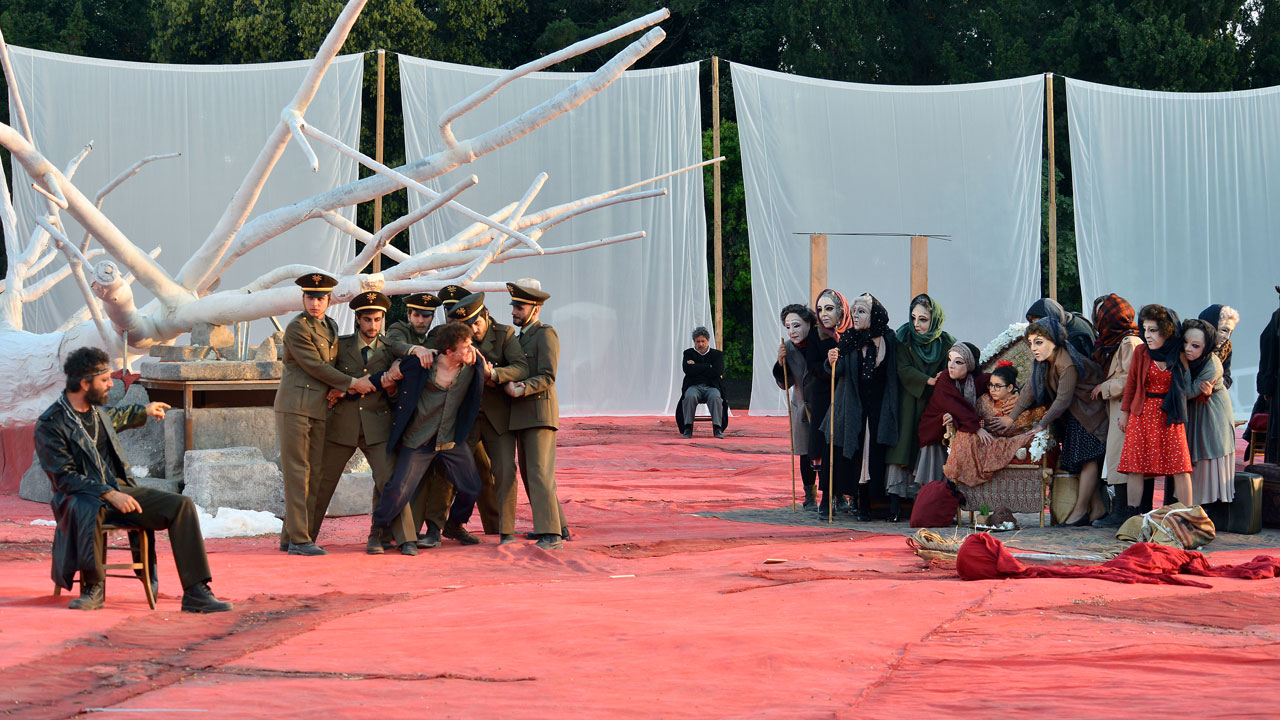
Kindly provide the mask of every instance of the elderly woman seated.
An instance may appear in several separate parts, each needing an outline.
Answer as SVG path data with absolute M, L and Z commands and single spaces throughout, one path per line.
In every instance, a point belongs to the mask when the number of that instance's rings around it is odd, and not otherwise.
M 1009 430 L 997 431 L 992 420 L 1007 417 L 1017 401 L 1017 370 L 1011 362 L 1001 362 L 991 374 L 978 372 L 978 353 L 975 346 L 961 342 L 950 350 L 945 376 L 940 377 L 921 422 L 920 432 L 923 443 L 926 437 L 940 441 L 945 433 L 952 433 L 948 459 L 944 467 L 945 476 L 969 486 L 977 486 L 990 480 L 993 474 L 1014 462 L 1027 461 L 1029 445 L 1035 434 L 1030 430 L 1038 418 L 1025 412 Z

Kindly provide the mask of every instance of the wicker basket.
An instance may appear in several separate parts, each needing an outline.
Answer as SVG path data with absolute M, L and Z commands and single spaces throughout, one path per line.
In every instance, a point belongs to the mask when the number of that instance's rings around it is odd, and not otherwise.
M 1062 473 L 1054 473 L 1051 494 L 1051 518 L 1054 525 L 1062 524 L 1074 508 L 1078 494 L 1079 480 L 1077 475 Z

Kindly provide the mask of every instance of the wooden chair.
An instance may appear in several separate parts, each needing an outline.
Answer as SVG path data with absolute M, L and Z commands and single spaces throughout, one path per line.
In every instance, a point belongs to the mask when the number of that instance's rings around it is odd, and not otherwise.
M 1246 427 L 1244 431 L 1244 437 L 1246 441 L 1246 448 L 1244 452 L 1244 460 L 1246 465 L 1251 464 L 1256 454 L 1265 454 L 1265 448 L 1267 431 L 1264 429 L 1254 429 L 1250 427 Z M 1252 421 L 1248 425 L 1253 425 Z
M 101 536 L 103 551 L 104 591 L 106 577 L 111 577 L 140 580 L 150 609 L 155 610 L 156 602 L 151 581 L 153 574 L 150 543 L 153 541 L 149 532 L 136 526 L 120 523 L 100 522 L 97 531 Z M 110 551 L 126 551 L 130 553 L 131 562 L 113 563 L 106 563 L 107 557 Z M 110 545 L 110 534 L 119 532 L 125 533 L 129 541 L 127 545 Z M 130 570 L 134 574 L 110 574 L 110 570 Z M 55 583 L 54 596 L 60 596 L 62 588 Z M 73 583 L 82 583 L 78 573 Z

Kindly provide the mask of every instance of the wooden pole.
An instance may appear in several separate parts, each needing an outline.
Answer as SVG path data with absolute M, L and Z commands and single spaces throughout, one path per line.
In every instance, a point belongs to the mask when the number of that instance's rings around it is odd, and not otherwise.
M 928 292 L 928 236 L 912 236 L 910 247 L 910 278 L 911 298 Z
M 379 49 L 377 53 L 377 81 L 376 104 L 375 137 L 375 159 L 380 165 L 383 161 L 384 141 L 385 68 L 385 50 Z M 377 233 L 382 227 L 382 196 L 380 195 L 374 199 L 373 224 L 373 232 Z M 373 273 L 381 272 L 381 252 L 373 257 Z
M 1048 189 L 1049 193 L 1048 214 L 1048 230 L 1049 298 L 1057 300 L 1057 232 L 1056 209 L 1056 181 L 1053 82 L 1053 73 L 1045 73 L 1046 121 L 1048 153 Z
M 832 429 L 829 444 L 829 460 L 827 470 L 828 478 L 826 499 L 828 504 L 828 523 L 832 525 L 835 500 L 834 493 L 834 440 L 835 436 L 834 427 L 834 415 L 836 400 L 834 391 L 836 383 L 834 364 L 832 364 L 831 372 L 829 413 L 830 425 Z
M 723 275 L 722 242 L 721 189 L 721 164 L 716 162 L 713 166 L 713 237 L 715 309 L 714 316 L 716 347 L 723 350 Z M 711 60 L 712 68 L 712 89 L 713 157 L 720 157 L 720 133 L 719 80 L 718 57 L 713 56 Z
M 824 234 L 815 234 L 810 236 L 811 244 L 810 281 L 810 302 L 816 302 L 819 293 L 828 287 L 827 282 L 827 262 L 828 254 L 827 245 L 828 237 Z

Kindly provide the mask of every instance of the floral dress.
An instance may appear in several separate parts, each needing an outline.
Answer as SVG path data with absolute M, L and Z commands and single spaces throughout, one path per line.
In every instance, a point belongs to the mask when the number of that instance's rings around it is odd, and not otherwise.
M 1131 417 L 1125 433 L 1125 439 L 1119 465 L 1119 472 L 1144 476 L 1172 475 L 1191 472 L 1192 466 L 1184 424 L 1178 423 L 1170 425 L 1166 423 L 1166 414 L 1161 407 L 1165 394 L 1171 387 L 1172 373 L 1168 370 L 1162 370 L 1153 362 L 1148 364 L 1145 382 L 1147 396 L 1143 401 L 1141 413 Z

